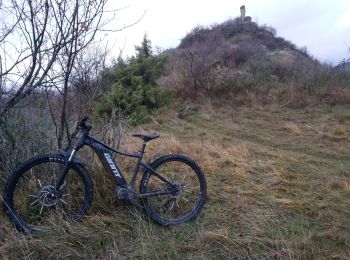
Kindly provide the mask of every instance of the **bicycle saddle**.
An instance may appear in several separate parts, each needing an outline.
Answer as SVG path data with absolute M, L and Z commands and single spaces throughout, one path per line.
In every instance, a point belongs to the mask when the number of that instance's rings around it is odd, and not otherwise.
M 145 134 L 135 133 L 137 134 L 132 134 L 132 136 L 141 138 L 141 140 L 142 138 L 144 142 L 148 142 L 149 141 L 155 139 L 159 137 L 159 135 L 154 133 L 152 134 Z

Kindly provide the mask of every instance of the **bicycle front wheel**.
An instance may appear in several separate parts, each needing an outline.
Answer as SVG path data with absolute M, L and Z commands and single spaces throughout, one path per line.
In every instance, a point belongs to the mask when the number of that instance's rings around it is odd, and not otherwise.
M 197 163 L 185 156 L 176 154 L 162 157 L 158 159 L 150 165 L 156 174 L 149 170 L 145 171 L 141 181 L 140 190 L 141 195 L 159 192 L 163 194 L 149 196 L 143 198 L 143 205 L 150 218 L 157 223 L 163 225 L 174 225 L 193 220 L 200 212 L 205 202 L 207 191 L 207 186 L 205 177 Z M 157 173 L 169 182 L 168 183 L 158 178 Z
M 56 219 L 74 220 L 77 221 L 83 218 L 92 203 L 93 190 L 91 178 L 84 168 L 78 164 L 70 164 L 64 183 L 57 192 L 56 187 L 56 183 L 65 162 L 64 158 L 60 155 L 45 155 L 34 158 L 23 163 L 9 178 L 5 186 L 4 199 L 6 212 L 10 219 L 17 229 L 34 234 L 50 230 Z

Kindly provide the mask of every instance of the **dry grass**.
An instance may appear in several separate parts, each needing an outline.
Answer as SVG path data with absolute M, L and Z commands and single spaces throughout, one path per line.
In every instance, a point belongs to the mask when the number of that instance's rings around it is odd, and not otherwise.
M 292 109 L 276 105 L 254 108 L 241 107 L 201 108 L 199 112 L 184 119 L 178 119 L 171 110 L 165 111 L 152 122 L 131 132 L 161 132 L 161 138 L 151 142 L 147 148 L 146 161 L 168 153 L 185 153 L 194 158 L 201 166 L 206 174 L 208 185 L 208 200 L 201 215 L 191 223 L 169 228 L 157 226 L 135 210 L 117 201 L 114 197 L 112 179 L 108 177 L 97 166 L 91 167 L 96 185 L 94 206 L 88 217 L 82 223 L 76 224 L 62 222 L 55 225 L 53 233 L 43 237 L 33 238 L 15 234 L 5 217 L 0 214 L 0 220 L 3 224 L 0 228 L 0 258 L 9 259 L 21 257 L 29 259 L 58 258 L 77 259 L 81 258 L 114 259 L 134 258 L 151 259 L 263 259 L 345 259 L 350 258 L 349 248 L 350 242 L 350 165 L 349 158 L 350 150 L 349 115 L 350 108 L 346 106 L 320 106 L 309 109 Z M 122 150 L 136 151 L 141 143 L 127 134 L 121 145 Z M 134 162 L 117 157 L 124 169 L 131 171 Z
M 336 105 L 345 105 L 350 103 L 350 89 L 346 87 L 337 87 L 336 84 L 329 87 L 321 87 L 310 89 L 302 89 L 298 87 L 293 85 L 289 85 L 282 88 L 278 87 L 271 90 L 269 94 L 270 94 L 270 102 L 274 103 L 276 102 L 283 103 L 288 106 L 294 108 L 303 108 L 307 107 L 311 105 L 321 104 Z
M 298 135 L 302 134 L 302 132 L 298 126 L 298 125 L 292 122 L 286 122 L 283 127 L 283 129 L 284 129 L 291 132 L 292 133 L 296 135 Z

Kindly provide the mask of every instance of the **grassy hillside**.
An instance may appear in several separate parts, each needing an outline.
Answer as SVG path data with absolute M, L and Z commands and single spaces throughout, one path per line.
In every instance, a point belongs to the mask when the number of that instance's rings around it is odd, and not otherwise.
M 164 111 L 150 123 L 128 131 L 155 131 L 161 134 L 161 138 L 151 142 L 146 155 L 150 158 L 169 152 L 183 152 L 197 160 L 206 174 L 208 185 L 208 200 L 202 213 L 194 222 L 170 228 L 160 227 L 129 206 L 122 204 L 115 199 L 110 178 L 92 164 L 89 169 L 94 170 L 95 190 L 94 208 L 83 222 L 76 225 L 64 222 L 56 224 L 53 232 L 43 237 L 34 238 L 15 233 L 1 211 L 0 216 L 0 259 L 24 258 L 29 259 L 63 258 L 74 259 L 92 258 L 105 259 L 143 258 L 148 259 L 216 259 L 220 258 L 233 259 L 271 259 L 344 259 L 349 258 L 350 228 L 350 106 L 318 106 L 301 109 L 292 109 L 278 105 L 262 107 L 240 107 L 228 105 L 220 108 L 200 107 L 199 111 L 180 120 L 175 114 L 175 108 Z M 124 141 L 123 148 L 136 151 L 140 143 L 128 135 Z M 120 161 L 126 169 L 130 168 L 131 161 Z
M 159 81 L 164 85 L 176 89 L 179 96 L 199 100 L 204 96 L 213 98 L 238 99 L 242 96 L 254 96 L 261 103 L 270 103 L 269 97 L 274 95 L 274 90 L 292 88 L 306 95 L 319 97 L 333 89 L 349 87 L 350 75 L 347 71 L 334 70 L 330 65 L 322 64 L 310 55 L 306 47 L 298 47 L 290 41 L 278 36 L 276 30 L 272 27 L 251 22 L 243 22 L 239 19 L 233 19 L 220 24 L 215 24 L 209 27 L 197 26 L 183 38 L 177 48 L 166 51 L 169 57 L 168 70 Z

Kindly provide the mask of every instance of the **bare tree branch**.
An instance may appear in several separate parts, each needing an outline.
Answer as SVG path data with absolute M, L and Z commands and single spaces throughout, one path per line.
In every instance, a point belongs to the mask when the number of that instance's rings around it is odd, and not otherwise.
M 63 78 L 69 78 L 77 54 L 90 45 L 100 28 L 106 0 L 92 0 L 88 1 L 78 0 L 72 1 L 64 0 L 60 1 L 56 0 L 5 0 L 5 7 L 0 10 L 0 17 L 4 17 L 9 21 L 0 26 L 0 62 L 0 94 L 1 98 L 0 109 L 0 122 L 9 110 L 44 84 L 58 85 L 52 81 L 60 80 L 62 72 L 66 74 Z M 62 81 L 65 85 L 69 83 L 67 79 Z M 11 90 L 12 95 L 3 95 Z M 63 57 L 69 57 L 67 61 L 63 62 Z M 81 26 L 86 23 L 88 27 Z

